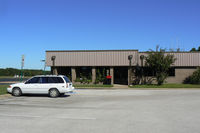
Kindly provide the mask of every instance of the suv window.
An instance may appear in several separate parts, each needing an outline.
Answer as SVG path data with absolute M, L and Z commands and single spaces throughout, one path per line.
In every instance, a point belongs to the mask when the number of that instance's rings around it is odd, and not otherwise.
M 48 83 L 48 78 L 46 77 L 41 77 L 40 79 L 40 83 L 44 83 L 42 84 L 47 83 Z
M 67 83 L 71 82 L 68 77 L 65 76 L 63 77 L 66 82 Z
M 30 84 L 39 83 L 39 77 L 33 77 L 33 78 L 27 81 L 26 84 Z
M 48 83 L 64 83 L 63 79 L 60 77 L 48 77 Z

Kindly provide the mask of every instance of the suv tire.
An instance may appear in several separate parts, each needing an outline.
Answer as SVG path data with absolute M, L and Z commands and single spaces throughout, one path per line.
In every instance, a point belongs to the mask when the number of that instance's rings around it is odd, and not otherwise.
M 49 91 L 49 96 L 53 98 L 55 98 L 59 96 L 60 95 L 59 91 L 55 88 L 51 89 Z
M 22 95 L 21 89 L 17 87 L 15 88 L 13 88 L 12 93 L 12 95 L 18 97 Z

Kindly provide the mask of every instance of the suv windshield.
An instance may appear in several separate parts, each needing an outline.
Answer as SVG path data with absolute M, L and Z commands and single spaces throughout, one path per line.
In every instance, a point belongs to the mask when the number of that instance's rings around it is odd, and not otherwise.
M 67 83 L 72 82 L 68 79 L 69 78 L 65 76 L 63 77 L 66 82 Z

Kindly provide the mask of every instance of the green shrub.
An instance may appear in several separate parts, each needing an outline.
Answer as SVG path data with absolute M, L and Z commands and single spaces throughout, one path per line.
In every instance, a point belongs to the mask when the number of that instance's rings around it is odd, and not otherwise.
M 199 68 L 194 72 L 193 73 L 193 74 L 185 79 L 183 83 L 188 84 L 200 84 L 200 68 Z
M 96 77 L 95 84 L 101 83 L 105 82 L 106 78 L 105 72 L 105 68 L 104 67 L 101 71 L 99 68 L 97 68 L 96 73 Z
M 88 79 L 85 77 L 82 78 L 78 78 L 74 81 L 77 82 L 79 82 L 83 84 L 88 84 L 93 81 L 90 79 Z

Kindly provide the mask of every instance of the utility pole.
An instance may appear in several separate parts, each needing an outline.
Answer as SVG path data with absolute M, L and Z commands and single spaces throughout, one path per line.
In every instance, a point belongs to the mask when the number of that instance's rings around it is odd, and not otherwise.
M 46 60 L 42 60 L 40 61 L 45 63 L 44 64 L 43 75 L 45 75 L 46 64 Z
M 21 68 L 20 81 L 21 83 L 23 79 L 23 73 L 24 61 L 25 57 L 26 56 L 22 55 Z

